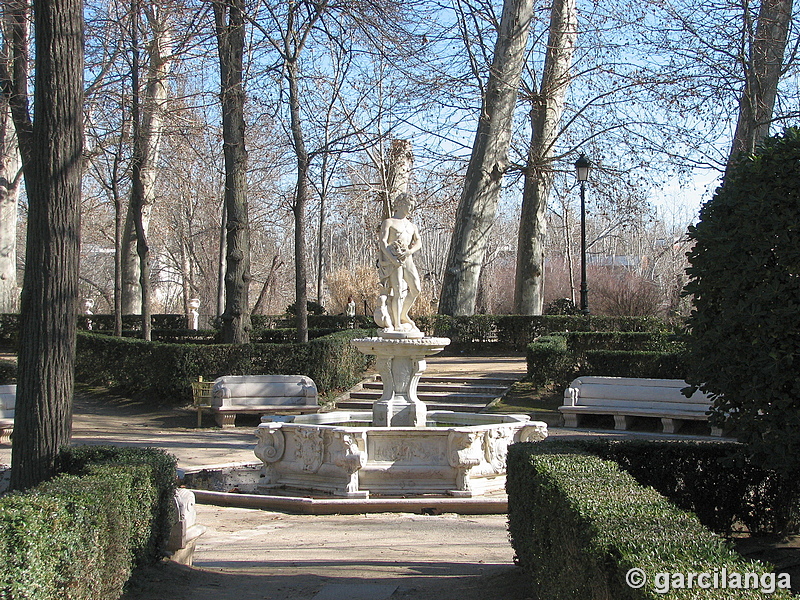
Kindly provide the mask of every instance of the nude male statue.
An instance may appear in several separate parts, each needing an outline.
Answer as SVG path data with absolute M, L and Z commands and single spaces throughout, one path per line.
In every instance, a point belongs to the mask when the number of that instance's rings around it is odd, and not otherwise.
M 419 331 L 408 315 L 409 310 L 420 293 L 420 278 L 412 257 L 415 252 L 421 248 L 421 240 L 417 226 L 407 219 L 415 204 L 413 196 L 402 192 L 394 198 L 394 212 L 392 217 L 385 219 L 381 226 L 379 238 L 380 255 L 379 264 L 380 275 L 383 288 L 378 309 L 376 313 L 376 323 L 387 331 L 410 333 Z M 403 282 L 408 288 L 404 295 L 404 290 Z

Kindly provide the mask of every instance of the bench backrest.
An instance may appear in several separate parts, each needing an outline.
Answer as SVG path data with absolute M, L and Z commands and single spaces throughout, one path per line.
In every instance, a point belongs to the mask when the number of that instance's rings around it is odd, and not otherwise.
M 212 388 L 212 405 L 217 406 L 230 404 L 249 405 L 268 405 L 281 404 L 317 406 L 317 389 L 313 380 L 306 376 L 298 375 L 245 375 L 243 376 L 226 376 L 216 379 Z
M 689 386 L 684 380 L 602 377 L 588 376 L 575 379 L 565 391 L 564 404 L 574 406 L 624 406 L 633 403 L 656 407 L 660 404 L 666 404 L 674 410 L 706 412 L 712 403 L 705 393 L 698 391 L 688 398 L 682 394 L 681 390 Z

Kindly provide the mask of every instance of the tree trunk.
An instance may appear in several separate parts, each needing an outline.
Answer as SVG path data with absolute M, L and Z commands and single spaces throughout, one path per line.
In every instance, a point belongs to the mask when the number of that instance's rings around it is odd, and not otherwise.
M 505 0 L 498 37 L 475 140 L 456 216 L 455 227 L 448 255 L 439 308 L 440 314 L 457 315 L 473 315 L 479 278 L 489 232 L 494 219 L 501 188 L 502 178 L 507 165 L 507 153 L 511 135 L 511 127 L 533 10 L 533 0 Z
M 393 212 L 391 201 L 397 194 L 408 192 L 414 159 L 411 140 L 393 139 L 390 146 L 385 168 L 386 179 L 383 192 L 382 207 L 382 221 L 391 216 Z
M 35 122 L 19 111 L 15 116 L 22 153 L 29 207 L 25 270 L 21 308 L 21 322 L 15 431 L 13 436 L 11 486 L 15 489 L 27 489 L 55 474 L 57 452 L 70 440 L 78 299 L 79 248 L 83 135 L 83 2 L 79 0 L 35 0 L 33 4 L 36 48 L 34 96 Z
M 515 313 L 525 315 L 542 315 L 544 299 L 544 256 L 547 231 L 546 211 L 552 182 L 552 165 L 553 147 L 558 135 L 558 129 L 563 111 L 565 94 L 569 85 L 572 56 L 577 36 L 576 0 L 555 0 L 552 7 L 548 44 L 542 76 L 540 93 L 534 98 L 530 114 L 532 131 L 525 176 L 519 233 L 515 283 Z
M 139 182 L 132 185 L 132 194 L 140 195 L 135 200 L 132 196 L 125 222 L 122 247 L 122 309 L 124 314 L 141 314 L 143 309 L 142 272 L 141 246 L 138 239 L 139 228 L 148 235 L 150 218 L 156 193 L 157 164 L 160 152 L 165 106 L 168 92 L 167 81 L 171 67 L 172 39 L 164 9 L 154 4 L 146 12 L 152 39 L 148 47 L 148 70 L 144 96 L 140 101 L 141 109 L 138 131 L 134 136 L 134 145 L 139 145 L 138 168 L 137 175 Z M 132 20 L 138 24 L 138 11 L 132 11 Z M 138 84 L 134 88 L 134 97 L 139 98 Z M 138 42 L 133 51 L 138 55 Z
M 296 157 L 297 177 L 294 203 L 292 208 L 294 217 L 294 242 L 296 287 L 296 310 L 297 342 L 304 343 L 308 341 L 307 295 L 307 270 L 305 257 L 306 251 L 305 233 L 306 225 L 306 215 L 309 192 L 308 175 L 310 160 L 306 147 L 302 129 L 301 113 L 298 84 L 298 66 L 296 57 L 288 57 L 286 61 L 286 76 L 289 87 L 289 96 L 292 142 Z
M 227 216 L 226 239 L 225 309 L 222 315 L 224 343 L 242 344 L 249 343 L 249 334 L 252 327 L 249 307 L 250 259 L 249 223 L 247 197 L 247 153 L 245 145 L 244 92 L 242 83 L 245 30 L 244 25 L 244 0 L 225 1 L 213 0 L 220 64 L 221 96 L 223 123 L 223 144 L 226 176 L 225 185 L 225 204 Z
M 756 144 L 768 135 L 781 74 L 789 29 L 792 18 L 792 0 L 763 0 L 760 7 L 755 36 L 750 42 L 750 58 L 745 64 L 745 87 L 740 100 L 737 126 L 728 161 L 729 164 L 741 152 L 750 153 L 754 151 Z
M 273 258 L 269 272 L 255 304 L 253 308 L 253 314 L 264 314 L 263 307 L 268 292 L 272 287 L 276 278 L 277 270 L 284 264 L 280 259 L 280 253 L 277 253 Z

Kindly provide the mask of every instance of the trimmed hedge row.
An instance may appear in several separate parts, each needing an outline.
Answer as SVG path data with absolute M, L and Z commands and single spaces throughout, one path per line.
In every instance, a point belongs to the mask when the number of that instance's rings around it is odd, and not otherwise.
M 687 375 L 687 367 L 684 353 L 679 351 L 668 352 L 644 351 L 591 350 L 586 353 L 583 366 L 579 368 L 576 376 L 583 375 L 595 375 L 617 377 L 655 378 L 672 379 L 685 379 Z
M 418 327 L 430 335 L 448 337 L 456 344 L 483 343 L 489 342 L 517 350 L 525 350 L 526 346 L 540 336 L 567 331 L 589 331 L 662 332 L 668 331 L 668 326 L 660 319 L 649 317 L 613 317 L 574 315 L 545 315 L 533 316 L 511 315 L 477 315 L 469 317 L 455 317 L 444 315 L 414 316 Z
M 25 493 L 13 493 L 0 497 L 0 598 L 42 600 L 112 600 L 120 597 L 133 568 L 158 559 L 170 525 L 169 502 L 175 491 L 175 459 L 160 451 L 152 449 L 79 448 L 64 450 L 62 457 L 67 472 Z
M 537 385 L 552 383 L 566 385 L 574 378 L 581 375 L 592 375 L 653 378 L 684 379 L 687 373 L 683 343 L 681 339 L 665 331 L 639 332 L 560 332 L 539 338 L 526 347 L 527 355 L 528 376 Z
M 541 336 L 537 341 L 527 346 L 527 373 L 531 381 L 538 386 L 545 385 L 551 382 L 555 382 L 559 384 L 568 384 L 576 368 L 574 356 L 567 350 L 567 339 L 564 335 Z
M 704 527 L 695 516 L 676 507 L 652 488 L 644 487 L 615 463 L 550 443 L 512 445 L 509 450 L 507 479 L 509 530 L 518 563 L 530 573 L 536 597 L 551 600 L 598 598 L 612 598 L 616 600 L 670 598 L 702 598 L 726 600 L 764 597 L 759 589 L 698 589 L 698 585 L 680 588 L 671 578 L 665 581 L 660 574 L 684 573 L 753 573 L 761 581 L 775 583 L 775 576 L 765 564 L 744 560 L 721 538 Z M 632 568 L 642 569 L 648 579 L 642 588 L 632 588 L 626 582 L 626 576 Z M 789 599 L 792 595 L 787 590 L 777 589 L 771 598 Z M 665 583 L 674 585 L 671 589 L 659 587 Z M 779 585 L 785 586 L 785 578 L 778 578 Z
M 159 402 L 182 403 L 191 401 L 191 383 L 202 375 L 207 381 L 223 375 L 250 374 L 296 374 L 307 375 L 313 379 L 321 393 L 354 385 L 370 362 L 368 358 L 349 343 L 352 338 L 369 335 L 365 330 L 348 330 L 312 340 L 306 344 L 264 344 L 226 345 L 171 344 L 85 333 L 79 333 L 76 366 L 76 380 L 86 383 L 107 386 L 128 394 L 141 395 Z
M 752 533 L 786 534 L 800 531 L 800 481 L 781 478 L 776 472 L 759 467 L 743 453 L 744 446 L 736 442 L 720 441 L 614 440 L 593 438 L 578 440 L 570 443 L 573 447 L 615 462 L 628 472 L 642 485 L 651 486 L 685 510 L 695 513 L 705 526 L 722 535 L 729 536 L 735 524 L 743 524 Z

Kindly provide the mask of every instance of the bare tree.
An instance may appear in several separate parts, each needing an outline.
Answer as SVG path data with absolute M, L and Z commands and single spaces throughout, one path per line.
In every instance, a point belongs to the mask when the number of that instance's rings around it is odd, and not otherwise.
M 150 312 L 149 301 L 149 247 L 147 240 L 150 216 L 156 193 L 156 179 L 163 125 L 163 116 L 167 95 L 167 83 L 172 57 L 172 38 L 167 9 L 154 2 L 147 2 L 144 12 L 151 38 L 147 46 L 147 67 L 145 84 L 140 87 L 140 14 L 142 10 L 141 0 L 133 0 L 131 7 L 132 63 L 132 97 L 133 145 L 131 197 L 122 242 L 122 310 L 124 314 L 142 313 L 144 338 L 149 339 L 149 318 L 144 314 Z
M 443 282 L 439 313 L 453 315 L 470 315 L 474 313 L 480 273 L 488 237 L 494 218 L 503 176 L 508 164 L 507 153 L 511 138 L 511 127 L 533 11 L 533 0 L 505 0 L 490 74 L 482 102 L 481 115 L 458 209 Z
M 244 21 L 244 0 L 221 1 L 213 0 L 220 64 L 220 72 L 226 181 L 225 186 L 226 235 L 225 309 L 222 315 L 223 327 L 223 340 L 227 343 L 248 344 L 251 325 L 249 301 L 250 269 L 250 238 L 247 196 L 247 153 L 245 145 L 245 130 L 244 113 L 245 95 L 242 81 L 245 32 Z
M 745 75 L 745 82 L 739 104 L 738 120 L 729 158 L 729 162 L 741 152 L 753 152 L 757 143 L 769 134 L 780 79 L 784 66 L 784 59 L 790 26 L 792 21 L 792 0 L 762 0 L 754 33 L 752 29 L 752 23 L 745 22 L 744 34 L 740 57 Z
M 4 88 L 11 104 L 22 156 L 29 207 L 26 264 L 34 266 L 25 270 L 22 299 L 17 401 L 12 456 L 11 486 L 15 489 L 28 488 L 54 475 L 58 450 L 70 440 L 76 334 L 83 137 L 83 2 L 79 0 L 34 0 L 33 5 L 35 47 L 34 120 L 30 117 L 27 92 L 27 35 L 28 7 L 26 2 L 11 2 L 8 9 L 12 19 L 13 75 L 4 81 Z
M 515 310 L 516 314 L 537 315 L 542 313 L 544 298 L 543 280 L 544 272 L 546 228 L 547 222 L 546 215 L 553 175 L 552 166 L 555 143 L 557 139 L 564 106 L 564 98 L 571 78 L 570 67 L 577 34 L 577 13 L 575 0 L 555 0 L 552 4 L 548 43 L 539 91 L 531 93 L 531 139 L 525 173 L 521 217 L 519 231 L 515 283 Z

